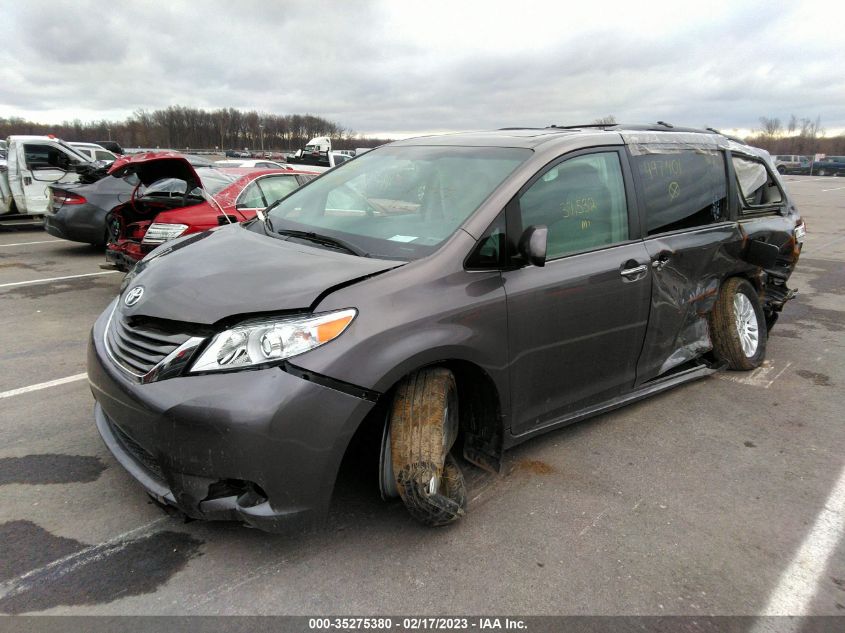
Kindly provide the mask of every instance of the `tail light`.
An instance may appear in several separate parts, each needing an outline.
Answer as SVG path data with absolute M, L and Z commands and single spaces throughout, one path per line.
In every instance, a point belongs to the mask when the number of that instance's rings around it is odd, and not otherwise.
M 801 220 L 800 218 L 793 231 L 794 237 L 797 242 L 802 243 L 806 234 L 806 226 L 802 218 Z
M 53 206 L 57 208 L 63 205 L 74 205 L 83 204 L 87 202 L 86 198 L 74 193 L 62 190 L 54 190 L 51 191 Z

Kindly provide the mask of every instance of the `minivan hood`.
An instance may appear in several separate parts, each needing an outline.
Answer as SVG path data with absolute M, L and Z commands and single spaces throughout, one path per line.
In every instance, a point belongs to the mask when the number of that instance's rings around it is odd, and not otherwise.
M 327 289 L 400 266 L 402 262 L 359 257 L 267 236 L 258 228 L 235 224 L 217 230 L 193 235 L 163 246 L 161 254 L 139 264 L 141 271 L 125 285 L 126 291 L 143 285 L 143 296 L 134 306 L 128 308 L 121 299 L 118 305 L 125 316 L 142 316 L 208 325 L 232 316 L 308 309 Z
M 178 179 L 200 187 L 202 182 L 191 164 L 185 156 L 176 152 L 147 152 L 119 157 L 108 170 L 109 174 L 119 178 L 123 178 L 133 173 L 137 175 L 141 183 L 148 187 L 159 180 L 166 178 L 173 178 Z

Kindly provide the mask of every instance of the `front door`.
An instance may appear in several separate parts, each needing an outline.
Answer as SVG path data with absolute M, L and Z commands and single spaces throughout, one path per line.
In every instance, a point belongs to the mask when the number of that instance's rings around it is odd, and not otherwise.
M 10 145 L 7 165 L 8 175 L 8 179 L 12 197 L 19 213 L 26 213 L 26 201 L 24 189 L 24 177 L 31 181 L 31 177 L 26 170 L 26 162 L 23 144 L 16 143 Z
M 546 267 L 527 266 L 503 273 L 507 298 L 512 414 L 512 434 L 519 435 L 554 423 L 571 414 L 619 395 L 633 388 L 637 361 L 646 331 L 651 290 L 649 256 L 639 237 L 636 208 L 630 207 L 626 192 L 633 190 L 625 155 L 614 147 L 568 155 L 536 175 L 518 195 L 508 216 L 508 232 L 521 233 L 523 226 L 544 225 L 549 229 Z
M 25 206 L 21 206 L 18 195 L 14 196 L 19 209 L 27 214 L 42 215 L 46 212 L 48 204 L 48 186 L 52 184 L 78 182 L 78 175 L 73 169 L 74 165 L 82 161 L 72 156 L 62 148 L 50 143 L 26 143 L 21 145 L 24 161 L 20 162 L 22 190 Z

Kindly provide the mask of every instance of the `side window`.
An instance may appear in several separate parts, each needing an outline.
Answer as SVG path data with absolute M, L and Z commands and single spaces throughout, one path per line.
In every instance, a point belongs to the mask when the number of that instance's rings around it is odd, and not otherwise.
M 241 194 L 236 205 L 237 208 L 245 208 L 249 209 L 256 208 L 265 208 L 267 204 L 264 199 L 261 189 L 259 188 L 258 181 L 252 181 Z
M 533 225 L 544 225 L 548 227 L 547 258 L 554 259 L 572 253 L 617 243 L 628 239 L 628 212 L 621 166 L 618 154 L 613 151 L 575 157 L 560 163 L 543 174 L 520 198 L 519 203 L 523 228 Z
M 635 172 L 641 187 L 644 200 L 647 234 L 652 235 L 684 229 L 690 229 L 728 220 L 726 164 L 723 153 L 717 150 L 685 149 L 642 154 L 633 156 Z
M 24 144 L 24 150 L 26 161 L 26 166 L 30 169 L 41 167 L 47 167 L 51 166 L 51 147 L 47 145 L 31 144 Z
M 763 163 L 757 160 L 733 155 L 732 161 L 743 206 L 743 212 L 757 212 L 759 207 L 765 207 L 782 202 L 782 193 Z
M 284 197 L 294 190 L 299 186 L 294 176 L 279 176 L 277 177 L 269 177 L 263 178 L 258 182 L 263 194 L 267 205 L 271 204 Z
M 117 158 L 108 151 L 98 150 L 95 152 L 96 160 L 113 161 Z

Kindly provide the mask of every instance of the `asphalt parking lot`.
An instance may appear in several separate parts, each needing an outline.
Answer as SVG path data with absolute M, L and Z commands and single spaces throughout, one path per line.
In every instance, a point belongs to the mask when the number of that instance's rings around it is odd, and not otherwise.
M 787 175 L 786 181 L 809 227 L 803 255 L 790 285 L 800 291 L 770 335 L 767 365 L 750 374 L 723 372 L 620 410 L 528 442 L 508 454 L 506 474 L 496 477 L 473 473 L 468 517 L 451 527 L 431 530 L 414 523 L 400 503 L 382 504 L 377 489 L 352 466 L 345 469 L 328 524 L 320 530 L 290 536 L 270 535 L 234 524 L 185 522 L 162 512 L 106 451 L 92 419 L 93 401 L 84 375 L 86 342 L 90 325 L 118 290 L 122 275 L 98 268 L 103 253 L 84 245 L 57 240 L 36 229 L 0 230 L 0 474 L 0 612 L 71 614 L 450 614 L 475 613 L 562 614 L 845 614 L 845 424 L 845 183 L 842 179 Z

